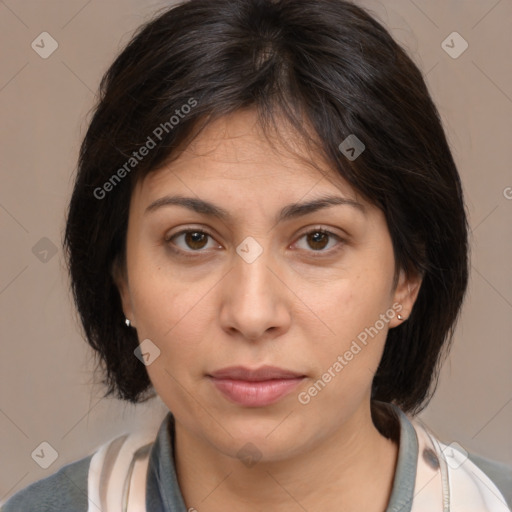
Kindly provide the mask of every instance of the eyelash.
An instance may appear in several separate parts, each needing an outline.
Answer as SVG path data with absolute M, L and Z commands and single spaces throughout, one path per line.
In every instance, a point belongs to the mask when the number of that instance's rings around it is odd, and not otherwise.
M 165 241 L 171 250 L 180 256 L 193 257 L 200 257 L 203 250 L 190 250 L 186 251 L 178 248 L 173 244 L 169 243 L 174 239 L 181 235 L 189 233 L 201 233 L 213 239 L 213 235 L 207 231 L 198 228 L 193 230 L 189 228 L 178 232 L 169 237 L 165 237 Z M 330 250 L 306 251 L 313 253 L 313 257 L 322 257 L 331 256 L 339 251 L 343 245 L 344 240 L 338 235 L 330 231 L 323 228 L 314 228 L 306 232 L 302 233 L 298 240 L 300 240 L 310 234 L 320 233 L 336 239 L 340 242 L 337 247 L 331 248 Z

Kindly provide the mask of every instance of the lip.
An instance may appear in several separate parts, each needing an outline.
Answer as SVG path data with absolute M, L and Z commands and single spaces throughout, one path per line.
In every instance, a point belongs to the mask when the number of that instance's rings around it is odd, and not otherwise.
M 231 402 L 248 407 L 262 407 L 275 403 L 288 394 L 303 381 L 305 375 L 300 373 L 272 366 L 266 366 L 256 369 L 251 369 L 239 366 L 218 370 L 207 375 L 217 389 Z
M 240 380 L 252 382 L 265 381 L 276 379 L 289 379 L 293 378 L 304 377 L 305 375 L 300 373 L 274 366 L 266 365 L 256 369 L 252 369 L 241 366 L 233 366 L 214 371 L 208 375 L 214 378 Z

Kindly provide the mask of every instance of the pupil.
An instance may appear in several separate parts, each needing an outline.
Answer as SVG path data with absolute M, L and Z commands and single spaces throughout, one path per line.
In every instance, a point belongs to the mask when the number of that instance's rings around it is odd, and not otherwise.
M 201 245 L 200 240 L 201 238 L 205 238 L 205 234 L 200 232 L 188 232 L 187 236 L 192 239 L 191 244 L 188 245 L 192 247 L 193 248 L 201 248 L 205 244 Z M 196 246 L 197 243 L 199 243 L 199 247 Z
M 315 244 L 319 243 L 319 239 L 321 240 L 322 238 L 325 242 L 326 239 L 327 238 L 325 233 L 320 232 L 316 232 L 312 235 L 311 235 L 313 239 L 313 246 L 315 246 Z M 315 247 L 318 248 L 316 249 L 325 247 L 325 243 L 323 245 L 320 240 L 320 247 Z

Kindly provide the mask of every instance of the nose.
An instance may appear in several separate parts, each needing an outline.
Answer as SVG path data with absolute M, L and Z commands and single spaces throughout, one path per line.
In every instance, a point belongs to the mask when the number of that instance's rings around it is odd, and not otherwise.
M 290 299 L 293 295 L 277 270 L 276 262 L 264 252 L 250 263 L 237 255 L 232 269 L 225 277 L 226 281 L 223 287 L 220 317 L 222 328 L 231 335 L 238 334 L 242 338 L 252 341 L 277 337 L 283 334 L 289 329 L 291 320 Z

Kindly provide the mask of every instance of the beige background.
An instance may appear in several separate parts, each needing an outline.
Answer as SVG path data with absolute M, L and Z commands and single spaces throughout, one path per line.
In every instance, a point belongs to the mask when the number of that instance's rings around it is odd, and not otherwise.
M 136 407 L 110 399 L 101 399 L 101 387 L 93 385 L 91 353 L 81 338 L 68 289 L 61 244 L 66 205 L 70 195 L 78 148 L 101 75 L 135 28 L 165 3 L 160 1 L 110 0 L 0 0 L 0 110 L 1 114 L 0 267 L 1 352 L 0 365 L 0 502 L 25 486 L 92 452 L 98 445 L 120 433 L 149 422 L 155 429 L 167 411 L 161 402 Z M 468 450 L 512 464 L 512 342 L 512 202 L 511 143 L 512 93 L 510 53 L 512 46 L 512 1 L 499 0 L 389 0 L 359 2 L 373 11 L 407 49 L 424 73 L 430 90 L 439 109 L 465 187 L 472 231 L 472 272 L 469 292 L 450 358 L 444 366 L 437 395 L 421 416 L 445 442 L 456 441 Z M 30 46 L 42 31 L 48 31 L 60 46 L 48 59 L 42 59 Z M 30 455 L 45 440 L 58 451 L 58 457 L 48 469 L 39 468 Z M 453 60 L 440 44 L 455 30 L 470 44 L 461 56 Z M 59 249 L 47 262 L 40 261 L 31 250 L 45 236 Z

